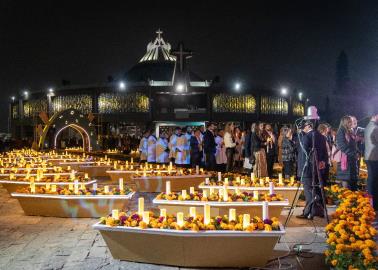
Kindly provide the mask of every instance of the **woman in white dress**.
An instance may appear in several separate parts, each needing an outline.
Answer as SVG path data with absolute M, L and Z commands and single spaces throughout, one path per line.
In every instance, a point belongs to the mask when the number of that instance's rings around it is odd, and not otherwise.
M 226 148 L 223 140 L 224 132 L 225 131 L 221 130 L 217 133 L 216 139 L 215 137 L 216 149 L 215 157 L 217 166 L 219 171 L 224 171 L 227 160 L 226 153 Z

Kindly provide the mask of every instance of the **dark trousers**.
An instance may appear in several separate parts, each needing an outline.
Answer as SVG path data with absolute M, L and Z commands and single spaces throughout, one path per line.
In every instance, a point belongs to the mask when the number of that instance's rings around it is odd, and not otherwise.
M 199 153 L 192 153 L 191 156 L 191 165 L 194 169 L 197 165 L 200 166 L 201 164 L 202 155 Z
M 366 161 L 368 172 L 367 186 L 368 192 L 372 197 L 374 210 L 378 212 L 378 161 L 370 161 L 368 160 Z
M 267 168 L 268 176 L 271 178 L 273 178 L 273 169 L 275 158 L 275 157 L 276 156 L 267 154 L 266 159 L 267 157 Z
M 317 187 L 313 188 L 313 182 L 311 177 L 304 177 L 303 176 L 302 181 L 306 203 L 306 205 L 303 211 L 303 215 L 308 216 L 308 215 L 317 216 L 324 214 L 323 211 L 322 206 L 322 202 L 320 188 Z M 319 203 L 315 203 L 315 199 L 317 199 L 317 201 Z
M 294 165 L 292 161 L 283 161 L 283 167 L 284 177 L 287 178 L 291 176 L 292 174 L 293 176 L 293 165 Z
M 234 158 L 235 148 L 226 148 L 226 155 L 227 159 L 226 168 L 226 172 L 232 172 L 233 168 Z
M 211 153 L 205 153 L 206 162 L 205 166 L 206 164 L 206 169 L 212 171 L 214 171 L 216 166 L 215 154 Z

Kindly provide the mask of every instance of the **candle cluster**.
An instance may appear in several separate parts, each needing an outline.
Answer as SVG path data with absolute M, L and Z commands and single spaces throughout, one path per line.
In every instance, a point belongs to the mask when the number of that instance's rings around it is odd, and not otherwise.
M 181 212 L 179 212 L 175 215 L 167 215 L 165 209 L 162 208 L 159 215 L 155 215 L 151 212 L 139 209 L 135 214 L 128 215 L 124 212 L 120 212 L 117 210 L 113 210 L 110 216 L 101 218 L 100 224 L 111 226 L 137 227 L 143 229 L 155 229 L 188 230 L 195 231 L 218 230 L 244 231 L 248 232 L 257 231 L 265 231 L 280 230 L 280 224 L 277 218 L 265 218 L 255 217 L 251 218 L 249 214 L 243 214 L 237 215 L 235 209 L 230 209 L 229 215 L 210 217 L 210 206 L 205 204 L 204 215 L 197 215 L 194 207 L 190 209 L 190 214 L 186 216 Z

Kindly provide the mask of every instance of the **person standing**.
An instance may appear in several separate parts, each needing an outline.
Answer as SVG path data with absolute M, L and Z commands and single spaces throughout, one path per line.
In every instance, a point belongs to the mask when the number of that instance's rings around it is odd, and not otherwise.
M 190 143 L 191 138 L 193 134 L 192 133 L 192 128 L 188 126 L 184 129 L 186 129 L 186 133 L 185 131 L 184 134 L 186 138 L 185 152 L 186 154 L 186 161 L 185 165 L 189 167 L 190 167 L 191 158 Z
M 268 176 L 266 160 L 265 146 L 264 143 L 262 136 L 263 130 L 263 124 L 261 123 L 259 124 L 253 123 L 251 128 L 250 145 L 250 163 L 253 164 L 253 171 L 256 177 L 261 178 Z
M 232 172 L 233 168 L 234 158 L 236 144 L 233 136 L 234 132 L 234 124 L 232 123 L 227 123 L 225 127 L 225 129 L 224 138 L 223 138 L 226 154 L 226 172 Z
M 301 215 L 298 215 L 297 218 L 306 219 L 313 219 L 314 216 L 324 217 L 324 213 L 321 198 L 321 192 L 319 186 L 319 181 L 318 169 L 321 178 L 322 172 L 325 168 L 325 164 L 328 160 L 328 155 L 326 147 L 326 139 L 318 131 L 313 129 L 314 124 L 310 121 L 306 121 L 303 126 L 303 131 L 298 136 L 299 147 L 298 148 L 298 165 L 297 167 L 300 178 L 303 185 L 306 204 Z M 312 149 L 316 149 L 318 165 L 318 167 L 314 164 L 315 158 Z M 318 197 L 317 201 L 314 200 Z
M 143 135 L 141 139 L 140 140 L 139 148 L 140 156 L 140 162 L 144 162 L 147 161 L 148 151 L 148 139 L 150 135 L 149 131 L 146 131 Z
M 219 130 L 215 138 L 216 148 L 216 152 L 215 157 L 217 166 L 217 170 L 222 172 L 225 170 L 225 166 L 227 162 L 226 152 L 226 148 L 224 142 L 224 132 L 223 130 Z
M 214 130 L 215 130 L 215 124 L 213 123 L 209 123 L 206 130 L 203 138 L 204 148 L 205 159 L 205 163 L 207 170 L 215 170 L 216 161 L 215 160 L 216 146 Z
M 186 129 L 184 129 L 184 134 L 181 133 L 181 132 L 176 135 L 175 154 L 175 164 L 183 167 L 187 166 L 190 162 L 190 155 L 188 155 L 187 145 L 188 145 L 186 133 Z
M 202 144 L 201 133 L 199 129 L 195 130 L 195 131 L 193 136 L 191 136 L 190 141 L 190 150 L 191 164 L 193 168 L 194 168 L 201 165 L 201 163 L 203 152 L 203 148 Z
M 236 127 L 234 130 L 234 137 L 236 145 L 235 147 L 234 162 L 235 166 L 239 168 L 241 168 L 243 164 L 243 149 L 244 135 L 241 131 L 239 127 Z
M 151 163 L 155 163 L 156 161 L 156 147 L 157 139 L 155 135 L 155 132 L 150 132 L 151 135 L 148 138 L 148 139 L 147 162 Z
M 169 161 L 169 155 L 170 149 L 169 151 L 168 144 L 167 135 L 166 133 L 162 133 L 157 141 L 156 146 L 156 163 L 168 163 Z
M 365 143 L 365 160 L 367 165 L 368 173 L 368 177 L 367 184 L 368 192 L 372 197 L 374 210 L 378 212 L 378 114 L 375 114 L 371 119 L 369 123 L 365 129 L 364 139 Z
M 324 182 L 324 186 L 328 186 L 329 184 L 329 174 L 331 163 L 332 149 L 332 145 L 330 144 L 328 135 L 329 133 L 329 128 L 327 124 L 320 124 L 318 127 L 318 131 L 325 137 L 326 143 L 326 147 L 328 154 L 328 160 L 325 165 L 324 173 L 322 176 L 322 178 Z
M 293 140 L 292 131 L 290 128 L 283 128 L 285 129 L 281 129 L 282 135 L 282 142 L 281 146 L 282 150 L 282 158 L 284 177 L 288 179 L 289 178 L 293 175 L 294 170 L 295 156 L 295 144 Z
M 181 128 L 179 127 L 178 126 L 175 130 L 174 135 L 173 133 L 169 139 L 169 143 L 168 146 L 170 150 L 169 155 L 169 160 L 173 163 L 175 163 L 175 158 L 176 154 L 175 149 L 178 135 L 181 134 Z
M 337 163 L 337 179 L 342 180 L 342 186 L 348 188 L 353 191 L 357 190 L 358 170 L 358 164 L 359 155 L 355 138 L 352 131 L 352 120 L 350 116 L 343 116 L 340 122 L 339 128 L 336 135 L 336 144 L 337 148 L 340 152 L 340 157 Z
M 266 152 L 267 166 L 268 176 L 273 179 L 273 169 L 277 154 L 276 153 L 277 143 L 275 133 L 274 135 L 272 127 L 270 124 L 266 124 L 265 127 L 265 134 L 264 134 L 266 141 Z

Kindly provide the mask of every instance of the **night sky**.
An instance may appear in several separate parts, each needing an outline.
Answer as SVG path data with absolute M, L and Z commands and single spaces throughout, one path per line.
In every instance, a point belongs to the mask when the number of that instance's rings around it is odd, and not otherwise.
M 105 4 L 64 1 L 58 4 L 54 0 L 44 3 L 4 0 L 0 2 L 0 84 L 1 98 L 0 111 L 1 115 L 0 130 L 6 131 L 7 102 L 10 96 L 19 94 L 25 89 L 33 91 L 59 86 L 63 78 L 74 84 L 88 84 L 106 81 L 108 74 L 118 79 L 144 55 L 147 43 L 155 38 L 155 31 L 160 27 L 164 32 L 163 37 L 175 48 L 179 41 L 183 41 L 186 47 L 194 51 L 195 55 L 190 61 L 191 69 L 207 80 L 219 75 L 223 85 L 231 84 L 235 80 L 240 80 L 250 88 L 262 86 L 278 89 L 282 86 L 300 89 L 314 101 L 320 102 L 319 96 L 324 97 L 335 88 L 335 61 L 341 50 L 345 50 L 349 58 L 351 83 L 360 89 L 378 90 L 378 1 L 308 1 L 277 3 L 279 1 L 262 1 L 247 5 L 246 1 L 227 1 L 227 6 L 216 1 L 138 1 L 139 5 L 124 1 L 120 3 L 113 1 L 97 1 Z

